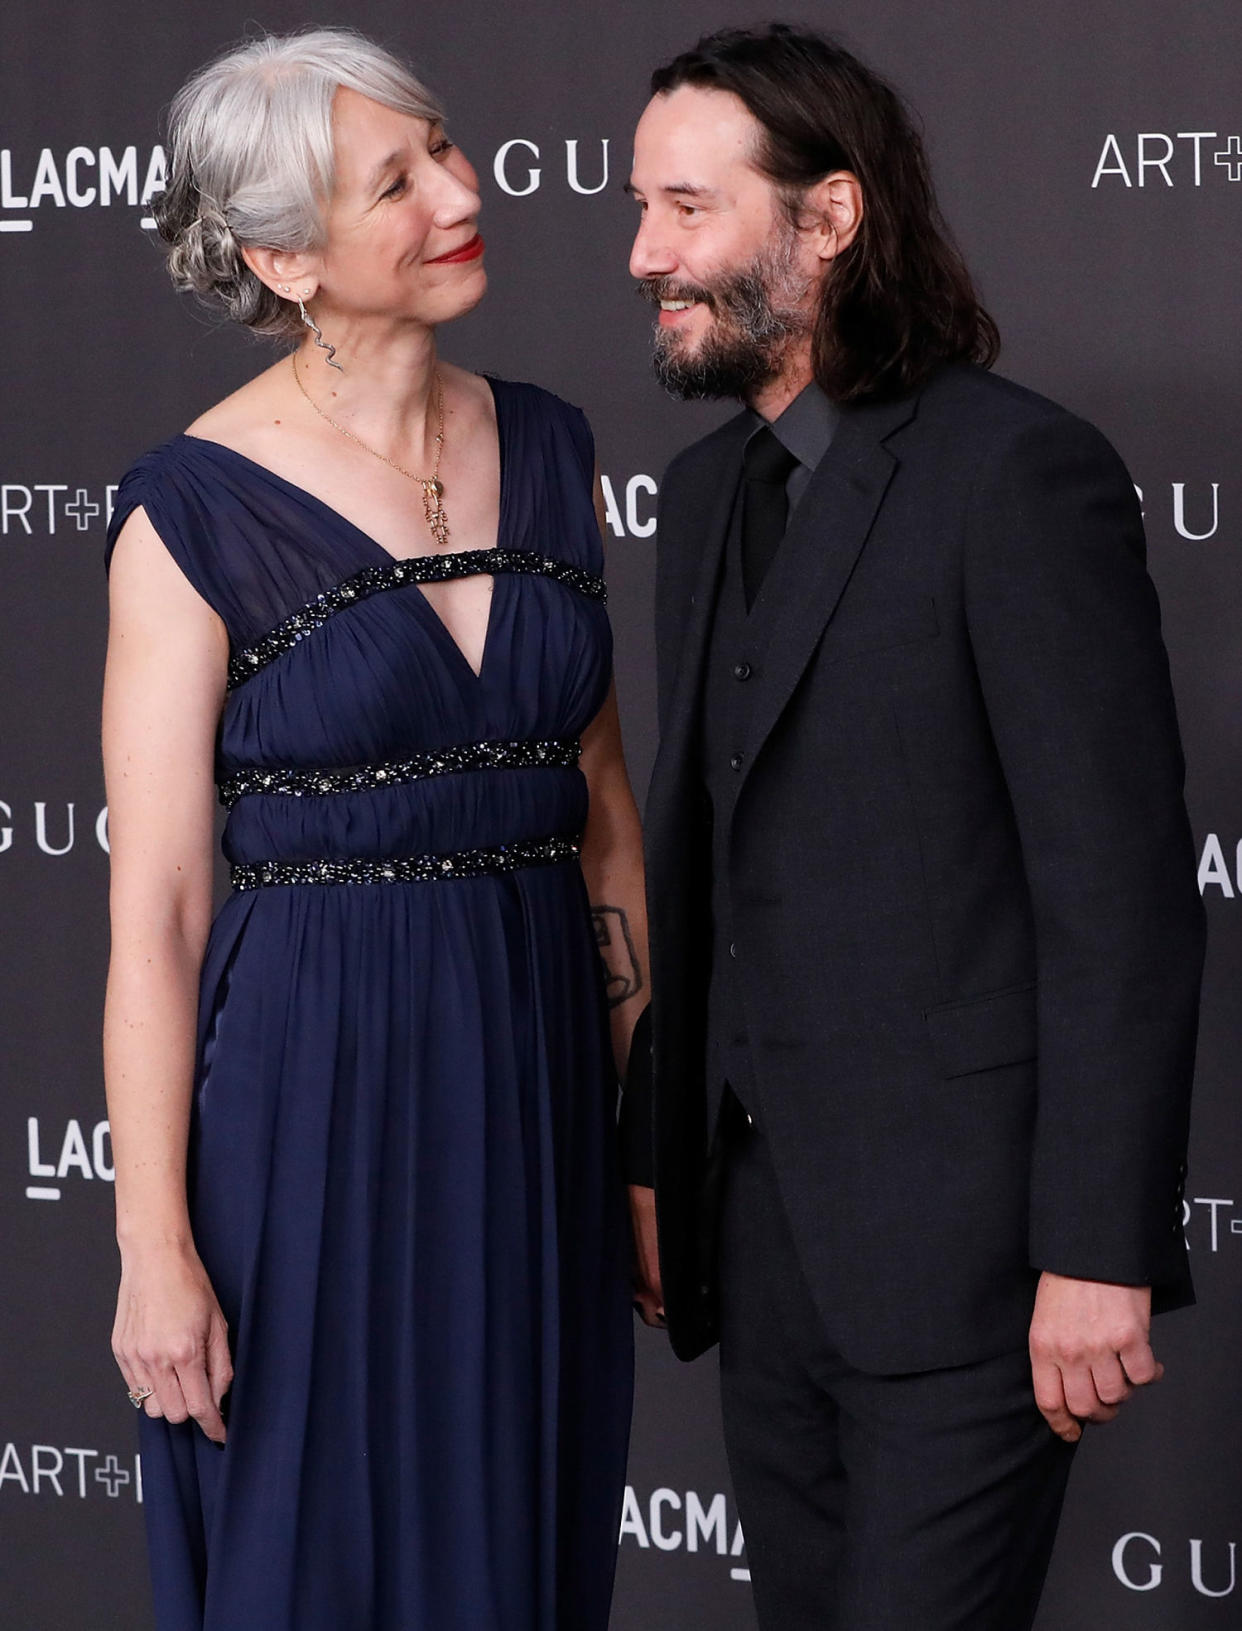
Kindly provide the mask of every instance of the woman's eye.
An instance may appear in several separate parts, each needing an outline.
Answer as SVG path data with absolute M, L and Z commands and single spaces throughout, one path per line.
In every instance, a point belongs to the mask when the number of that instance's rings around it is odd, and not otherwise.
M 385 190 L 381 196 L 385 198 L 395 197 L 399 196 L 405 190 L 406 184 L 406 180 L 405 176 L 401 176 L 396 180 Z
M 445 156 L 454 148 L 455 144 L 445 136 L 435 143 L 430 149 L 432 156 L 439 158 Z

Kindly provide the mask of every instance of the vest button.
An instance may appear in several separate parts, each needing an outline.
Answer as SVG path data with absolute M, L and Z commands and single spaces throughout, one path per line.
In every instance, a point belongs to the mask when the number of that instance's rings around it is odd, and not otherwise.
M 735 665 L 732 672 L 735 679 L 739 681 L 746 681 L 752 676 L 753 670 L 751 665 L 747 661 L 742 661 Z
M 739 752 L 732 754 L 730 761 L 730 766 L 733 771 L 738 772 L 742 769 L 744 761 L 743 755 Z

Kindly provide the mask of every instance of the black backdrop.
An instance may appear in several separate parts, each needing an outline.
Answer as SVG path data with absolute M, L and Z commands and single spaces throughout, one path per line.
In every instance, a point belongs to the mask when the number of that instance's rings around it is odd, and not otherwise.
M 650 612 L 655 484 L 670 455 L 722 415 L 663 400 L 647 369 L 647 321 L 625 273 L 633 206 L 620 193 L 648 70 L 709 28 L 756 17 L 703 1 L 497 5 L 478 0 L 345 0 L 330 14 L 275 0 L 163 9 L 124 0 L 15 0 L 0 23 L 0 605 L 0 878 L 3 882 L 0 1097 L 0 1629 L 144 1631 L 149 1622 L 133 1419 L 107 1347 L 117 1263 L 111 1237 L 110 1162 L 97 1040 L 106 949 L 106 830 L 96 737 L 105 607 L 101 552 L 109 489 L 135 454 L 175 431 L 263 363 L 259 349 L 172 295 L 145 217 L 144 194 L 160 183 L 159 114 L 188 71 L 246 29 L 347 21 L 406 51 L 449 102 L 451 129 L 480 171 L 493 291 L 479 311 L 442 339 L 454 360 L 548 385 L 589 411 L 608 488 L 619 688 L 635 785 L 642 794 L 654 748 Z M 1189 759 L 1189 794 L 1212 930 L 1187 1219 L 1200 1302 L 1158 1327 L 1169 1379 L 1081 1453 L 1040 1628 L 1217 1629 L 1242 1625 L 1234 1543 L 1242 1534 L 1242 1309 L 1242 1120 L 1235 1063 L 1242 1046 L 1242 760 L 1238 310 L 1242 199 L 1242 9 L 1235 0 L 939 0 L 843 0 L 784 13 L 838 32 L 891 75 L 923 113 L 944 204 L 1006 338 L 1001 369 L 1098 422 L 1119 446 L 1143 495 Z M 744 1551 L 720 1447 L 713 1363 L 676 1366 L 657 1335 L 641 1330 L 639 1394 L 614 1623 L 622 1631 L 751 1626 Z

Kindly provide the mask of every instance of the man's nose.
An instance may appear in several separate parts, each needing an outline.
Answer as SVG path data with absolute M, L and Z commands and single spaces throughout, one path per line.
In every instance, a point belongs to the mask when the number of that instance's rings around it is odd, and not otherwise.
M 645 218 L 639 225 L 630 256 L 629 269 L 632 276 L 642 278 L 671 275 L 677 268 L 677 258 L 653 229 Z

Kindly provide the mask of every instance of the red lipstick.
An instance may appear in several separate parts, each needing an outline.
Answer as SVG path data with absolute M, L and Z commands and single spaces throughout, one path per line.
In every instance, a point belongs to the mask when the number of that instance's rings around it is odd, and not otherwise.
M 475 259 L 482 255 L 484 251 L 484 241 L 481 235 L 477 234 L 460 248 L 430 260 L 425 264 L 451 264 L 465 262 Z

